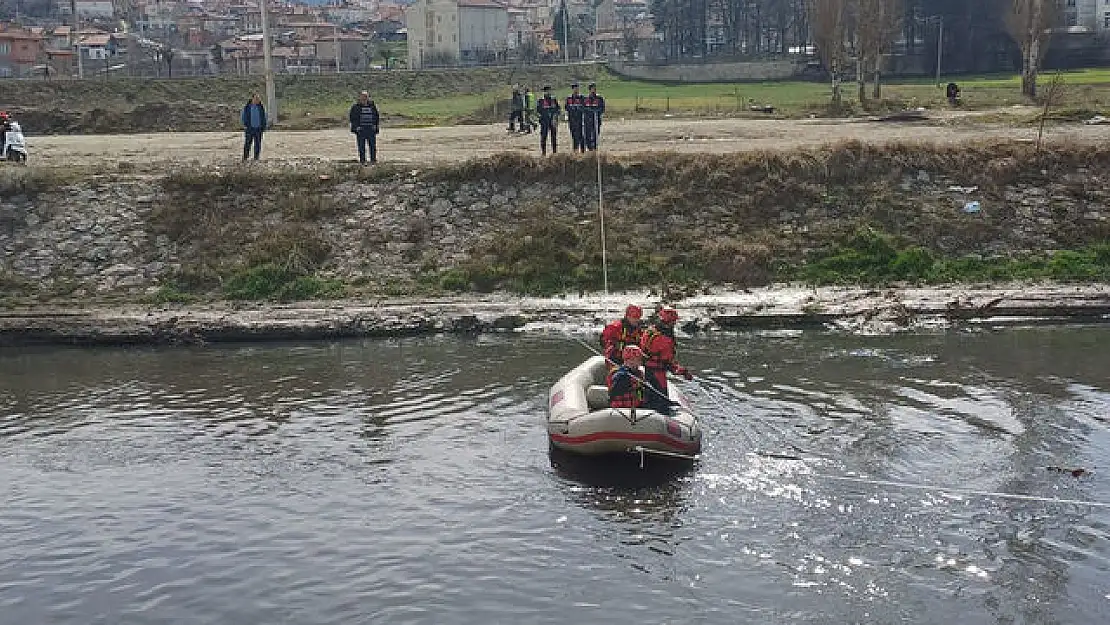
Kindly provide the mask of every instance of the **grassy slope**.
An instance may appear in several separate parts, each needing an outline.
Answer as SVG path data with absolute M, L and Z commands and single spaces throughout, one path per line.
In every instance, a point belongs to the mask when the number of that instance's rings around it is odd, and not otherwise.
M 624 117 L 683 116 L 749 116 L 748 101 L 776 106 L 776 116 L 797 117 L 823 113 L 831 95 L 828 84 L 798 81 L 762 83 L 678 85 L 623 80 L 610 75 L 600 66 L 446 70 L 422 72 L 384 71 L 356 74 L 279 77 L 277 89 L 284 126 L 297 129 L 341 125 L 354 94 L 363 88 L 371 89 L 383 112 L 397 123 L 429 125 L 502 121 L 506 116 L 510 85 L 527 84 L 537 89 L 548 82 L 563 96 L 572 77 L 585 81 L 596 77 L 611 114 Z M 110 81 L 10 81 L 0 93 L 0 106 L 22 110 L 53 110 L 70 116 L 69 127 L 59 121 L 53 131 L 103 131 L 102 127 L 72 118 L 92 110 L 127 111 L 143 105 L 168 104 L 184 119 L 180 127 L 194 129 L 215 115 L 232 128 L 236 123 L 234 113 L 251 92 L 263 89 L 260 77 L 226 77 L 209 79 L 151 80 L 116 78 Z M 1064 73 L 1066 87 L 1057 108 L 1085 111 L 1110 110 L 1110 70 L 1100 69 Z M 1021 97 L 1017 76 L 959 77 L 966 109 L 986 109 L 1029 103 Z M 935 87 L 930 79 L 892 83 L 885 87 L 883 109 L 909 106 L 944 107 L 943 90 Z M 157 126 L 159 113 L 149 123 L 134 117 L 104 122 L 108 128 L 147 130 L 144 124 Z M 844 99 L 849 108 L 859 111 L 854 84 L 844 84 Z

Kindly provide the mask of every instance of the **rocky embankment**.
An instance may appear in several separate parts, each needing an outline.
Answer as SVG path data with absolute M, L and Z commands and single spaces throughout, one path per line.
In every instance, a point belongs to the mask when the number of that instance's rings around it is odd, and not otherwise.
M 113 172 L 84 175 L 31 169 L 6 171 L 0 211 L 0 305 L 11 310 L 6 332 L 13 337 L 12 319 L 32 320 L 35 311 L 56 311 L 107 304 L 158 305 L 252 299 L 356 298 L 361 301 L 487 291 L 575 292 L 600 286 L 596 170 L 590 159 L 506 157 L 429 170 L 287 169 L 180 170 L 158 175 Z M 611 285 L 615 288 L 647 288 L 653 295 L 673 300 L 767 285 L 834 251 L 862 227 L 940 258 L 992 259 L 1076 249 L 1110 240 L 1110 150 L 1061 146 L 1035 156 L 1025 145 L 874 148 L 853 144 L 811 152 L 717 156 L 656 154 L 605 162 L 604 183 Z M 346 327 L 357 333 L 424 331 L 473 327 L 467 312 L 454 312 L 459 322 L 377 320 L 364 327 L 357 314 L 317 317 L 294 314 L 307 327 Z M 171 337 L 158 324 L 182 322 L 178 313 L 166 313 L 132 335 Z M 1045 303 L 1023 307 L 1060 310 L 1067 297 L 1051 291 Z M 821 320 L 823 302 L 809 302 L 794 313 Z M 920 311 L 924 315 L 954 299 L 944 294 Z M 226 314 L 197 313 L 200 327 Z M 81 321 L 133 318 L 99 313 Z M 216 336 L 210 331 L 193 328 L 183 335 Z M 489 327 L 517 327 L 520 323 L 503 321 Z

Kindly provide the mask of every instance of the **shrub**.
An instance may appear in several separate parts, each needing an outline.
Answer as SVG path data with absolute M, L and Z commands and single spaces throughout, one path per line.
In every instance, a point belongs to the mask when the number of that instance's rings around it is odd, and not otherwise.
M 314 276 L 299 274 L 290 268 L 272 263 L 267 263 L 239 270 L 231 275 L 224 285 L 224 296 L 232 300 L 266 300 L 289 301 L 318 298 L 339 297 L 346 291 L 340 282 L 323 280 Z

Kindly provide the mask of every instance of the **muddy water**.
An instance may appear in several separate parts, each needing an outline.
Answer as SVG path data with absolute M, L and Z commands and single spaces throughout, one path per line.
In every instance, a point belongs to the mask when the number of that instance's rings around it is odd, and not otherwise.
M 865 338 L 820 334 L 745 334 L 686 341 L 682 354 L 702 380 L 687 389 L 701 410 L 707 435 L 704 456 L 689 470 L 585 465 L 549 456 L 542 421 L 547 386 L 587 352 L 567 338 L 500 336 L 156 349 L 4 351 L 0 365 L 0 623 L 857 623 L 1099 623 L 1110 617 L 1110 508 L 1061 501 L 1110 502 L 1110 329 L 1068 328 Z M 1047 467 L 1087 469 L 1079 478 Z

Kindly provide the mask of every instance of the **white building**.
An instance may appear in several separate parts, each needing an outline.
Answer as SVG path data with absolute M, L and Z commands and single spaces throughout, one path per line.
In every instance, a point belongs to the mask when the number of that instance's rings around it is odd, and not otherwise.
M 1105 32 L 1110 31 L 1110 0 L 1064 0 L 1064 26 L 1068 28 L 1082 28 L 1092 32 Z
M 114 8 L 112 0 L 76 0 L 76 11 L 79 16 L 85 18 L 112 18 L 114 14 Z M 66 16 L 70 15 L 70 2 L 67 0 L 60 0 L 56 3 L 59 15 Z
M 405 12 L 405 22 L 408 33 L 409 67 L 415 69 L 435 65 L 482 62 L 503 53 L 508 48 L 508 29 L 509 17 L 507 7 L 493 0 L 418 0 Z
M 507 7 L 493 0 L 459 0 L 460 58 L 464 61 L 481 61 L 483 56 L 502 53 L 507 49 L 508 33 L 508 12 Z

